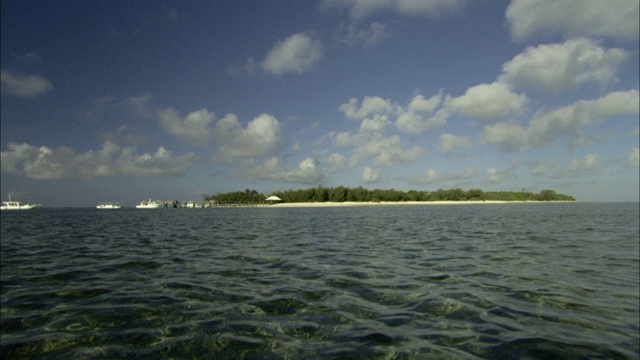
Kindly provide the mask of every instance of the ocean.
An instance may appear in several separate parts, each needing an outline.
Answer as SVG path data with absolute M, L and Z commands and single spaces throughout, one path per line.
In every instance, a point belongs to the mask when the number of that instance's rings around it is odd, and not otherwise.
M 80 208 L 1 212 L 1 358 L 60 359 L 130 358 L 219 359 L 639 359 L 640 348 L 640 268 L 640 207 L 638 203 L 560 203 L 306 208 L 138 209 L 103 210 Z

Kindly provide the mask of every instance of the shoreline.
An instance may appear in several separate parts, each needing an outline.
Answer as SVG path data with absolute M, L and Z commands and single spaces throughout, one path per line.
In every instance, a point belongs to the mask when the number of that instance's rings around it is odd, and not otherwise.
M 289 208 L 312 207 L 351 207 L 374 206 L 427 206 L 450 205 L 471 205 L 494 204 L 537 204 L 560 203 L 575 203 L 578 201 L 511 201 L 489 200 L 484 201 L 481 200 L 477 201 L 413 201 L 391 202 L 310 202 L 288 203 L 279 203 L 266 206 L 272 208 Z

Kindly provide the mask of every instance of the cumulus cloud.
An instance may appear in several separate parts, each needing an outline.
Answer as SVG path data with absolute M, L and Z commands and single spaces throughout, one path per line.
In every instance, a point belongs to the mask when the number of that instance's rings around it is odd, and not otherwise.
M 560 35 L 569 38 L 585 36 L 590 37 L 607 37 L 625 40 L 637 40 L 639 31 L 639 4 L 637 0 L 611 0 L 607 1 L 595 0 L 513 0 L 508 7 L 505 14 L 510 30 L 513 39 L 521 41 L 537 35 L 545 37 Z
M 541 90 L 556 93 L 591 83 L 603 86 L 611 84 L 617 81 L 615 74 L 620 64 L 626 59 L 627 55 L 623 49 L 615 48 L 607 50 L 599 46 L 595 41 L 584 38 L 570 39 L 561 44 L 540 45 L 536 47 L 530 47 L 502 66 L 503 74 L 500 78 L 508 83 L 520 88 Z
M 374 115 L 394 114 L 396 110 L 396 106 L 390 101 L 377 96 L 366 96 L 360 105 L 357 98 L 351 98 L 347 103 L 340 105 L 339 110 L 344 113 L 347 118 L 355 120 L 361 120 L 369 116 Z
M 100 150 L 95 151 L 91 150 L 85 153 L 79 154 L 72 149 L 67 147 L 52 149 L 44 146 L 38 147 L 24 143 L 20 144 L 12 143 L 8 145 L 9 150 L 1 153 L 1 169 L 10 173 L 17 174 L 34 179 L 81 179 L 88 180 L 101 177 L 107 177 L 119 175 L 144 176 L 181 176 L 191 167 L 195 156 L 191 153 L 179 156 L 173 156 L 171 152 L 160 146 L 154 154 L 145 153 L 141 155 L 135 154 L 135 149 L 131 147 L 121 147 L 114 143 L 105 141 Z
M 382 179 L 382 175 L 381 177 L 380 173 L 369 167 L 365 167 L 363 170 L 362 176 L 362 180 L 367 183 L 373 183 L 380 182 Z
M 399 115 L 396 119 L 395 124 L 398 129 L 404 132 L 416 134 L 442 127 L 446 124 L 447 118 L 447 114 L 445 110 L 441 109 L 434 114 L 434 112 L 442 102 L 442 93 L 438 93 L 427 100 L 423 95 L 418 95 L 413 98 L 405 108 L 399 107 L 398 111 Z
M 197 111 L 191 112 L 183 119 L 179 116 L 176 110 L 169 108 L 158 111 L 158 115 L 161 126 L 171 134 L 184 140 L 192 145 L 207 146 L 212 138 L 212 130 L 210 126 L 211 122 L 215 119 L 215 114 L 206 109 L 202 109 Z
M 575 172 L 594 172 L 598 170 L 600 165 L 601 159 L 599 155 L 591 153 L 589 153 L 582 159 L 578 159 L 574 158 L 571 162 L 571 170 Z
M 560 136 L 569 136 L 575 138 L 581 136 L 580 131 L 588 125 L 600 122 L 606 119 L 624 115 L 638 115 L 640 106 L 638 89 L 624 92 L 613 92 L 595 100 L 579 100 L 567 106 L 551 110 L 543 110 L 533 115 L 527 129 L 511 121 L 485 126 L 481 137 L 484 144 L 499 144 L 504 151 L 520 151 L 551 144 Z
M 347 132 L 332 132 L 328 134 L 331 139 L 334 146 L 343 147 L 347 147 L 355 145 L 357 141 L 358 135 L 353 135 Z
M 281 126 L 277 119 L 273 116 L 268 114 L 262 114 L 257 117 L 248 123 L 246 128 L 243 128 L 236 115 L 229 114 L 218 121 L 214 129 L 216 141 L 216 147 L 214 158 L 224 162 L 231 162 L 238 159 L 247 159 L 271 156 L 278 152 L 282 146 L 282 142 Z
M 368 159 L 373 158 L 374 164 L 380 166 L 390 166 L 414 162 L 424 154 L 424 149 L 418 146 L 407 149 L 403 148 L 401 142 L 401 138 L 397 135 L 386 137 L 381 133 L 362 132 L 354 134 L 344 132 L 336 133 L 330 133 L 329 136 L 332 140 L 333 145 L 341 147 L 353 147 L 348 165 L 348 167 L 353 167 L 363 162 Z
M 262 69 L 268 74 L 277 75 L 281 75 L 289 73 L 299 74 L 307 71 L 313 67 L 321 59 L 323 51 L 323 46 L 319 40 L 310 35 L 302 33 L 297 33 L 278 43 L 270 50 L 261 64 Z
M 627 161 L 626 166 L 632 168 L 636 168 L 640 167 L 640 152 L 638 147 L 634 147 L 629 153 L 627 157 Z
M 348 165 L 348 161 L 346 157 L 341 154 L 337 153 L 333 153 L 327 158 L 326 162 L 328 166 L 331 171 L 339 171 L 345 169 Z
M 325 0 L 324 7 L 338 7 L 347 8 L 352 19 L 356 20 L 360 20 L 377 13 L 386 11 L 395 13 L 405 16 L 419 16 L 433 18 L 440 16 L 444 14 L 457 12 L 463 7 L 466 2 L 465 0 L 378 0 L 374 1 L 368 0 Z
M 1 90 L 3 94 L 6 93 L 22 97 L 30 98 L 47 92 L 54 88 L 51 82 L 45 78 L 37 75 L 19 75 L 6 70 L 0 70 L 0 78 Z
M 271 157 L 262 164 L 245 172 L 242 177 L 253 180 L 263 180 L 282 181 L 291 183 L 308 184 L 319 184 L 324 180 L 324 176 L 317 166 L 316 160 L 312 158 L 308 158 L 300 162 L 297 168 L 290 170 L 286 170 L 279 159 L 275 157 Z
M 447 114 L 445 110 L 441 109 L 437 111 L 436 110 L 442 102 L 443 95 L 439 93 L 427 99 L 422 95 L 417 95 L 405 106 L 399 105 L 388 99 L 384 99 L 377 96 L 365 96 L 360 104 L 357 98 L 351 98 L 347 103 L 340 105 L 339 110 L 349 119 L 362 121 L 361 126 L 362 129 L 366 128 L 371 130 L 373 125 L 377 125 L 379 130 L 393 122 L 398 129 L 404 132 L 415 134 L 435 129 L 444 126 L 447 120 Z
M 465 149 L 470 147 L 474 144 L 471 139 L 467 137 L 461 137 L 450 134 L 440 134 L 440 142 L 438 146 L 441 152 L 448 154 L 453 152 L 459 149 Z
M 415 146 L 410 149 L 403 149 L 400 137 L 396 135 L 388 137 L 384 137 L 379 134 L 374 136 L 357 136 L 357 144 L 353 152 L 351 161 L 353 165 L 359 164 L 369 158 L 373 158 L 374 164 L 380 166 L 390 166 L 414 162 L 424 154 L 424 150 L 420 146 Z
M 372 118 L 366 118 L 362 120 L 359 129 L 360 133 L 380 134 L 384 133 L 385 128 L 391 124 L 391 122 L 388 117 L 389 116 L 383 115 L 378 115 Z
M 518 116 L 523 113 L 528 102 L 527 97 L 523 94 L 518 94 L 512 91 L 506 83 L 499 81 L 489 84 L 481 84 L 468 88 L 463 96 L 447 99 L 445 107 L 449 113 L 455 113 L 478 120 L 496 120 Z

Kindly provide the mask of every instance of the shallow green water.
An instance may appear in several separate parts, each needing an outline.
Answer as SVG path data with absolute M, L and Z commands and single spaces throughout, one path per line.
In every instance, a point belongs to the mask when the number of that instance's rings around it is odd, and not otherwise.
M 529 204 L 329 208 L 160 209 L 150 210 L 43 209 L 36 212 L 1 213 L 1 356 L 5 358 L 248 358 L 254 359 L 353 358 L 409 359 L 414 358 L 478 358 L 501 359 L 542 358 L 639 358 L 639 204 Z

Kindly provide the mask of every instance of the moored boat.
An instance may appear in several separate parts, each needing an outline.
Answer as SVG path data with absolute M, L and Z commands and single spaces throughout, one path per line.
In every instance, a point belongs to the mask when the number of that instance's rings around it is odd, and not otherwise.
M 116 202 L 102 202 L 96 206 L 98 210 L 99 209 L 120 209 L 121 207 L 120 203 Z
M 140 204 L 136 205 L 136 208 L 150 209 L 151 208 L 160 208 L 165 207 L 164 203 L 160 201 L 149 199 L 151 200 L 142 201 Z

